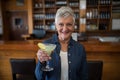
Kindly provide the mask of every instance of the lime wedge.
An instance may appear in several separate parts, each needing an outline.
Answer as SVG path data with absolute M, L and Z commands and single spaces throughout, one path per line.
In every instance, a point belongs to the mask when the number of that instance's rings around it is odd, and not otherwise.
M 41 43 L 38 43 L 38 47 L 43 50 L 45 50 L 46 47 L 45 44 Z

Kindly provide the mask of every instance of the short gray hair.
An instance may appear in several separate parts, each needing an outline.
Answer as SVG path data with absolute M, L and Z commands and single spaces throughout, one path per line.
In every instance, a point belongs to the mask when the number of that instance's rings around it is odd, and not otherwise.
M 63 17 L 65 18 L 69 16 L 72 16 L 73 18 L 74 24 L 75 22 L 75 18 L 73 10 L 69 7 L 65 6 L 67 7 L 64 6 L 64 7 L 59 8 L 56 13 L 55 19 L 55 23 L 57 23 L 58 19 L 58 18 Z

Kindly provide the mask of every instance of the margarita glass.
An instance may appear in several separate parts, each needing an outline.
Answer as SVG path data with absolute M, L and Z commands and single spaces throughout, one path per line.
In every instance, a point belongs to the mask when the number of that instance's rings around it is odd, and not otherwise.
M 44 51 L 50 56 L 52 52 L 56 47 L 56 45 L 55 44 L 47 43 L 38 43 L 38 47 L 42 50 Z M 52 71 L 54 69 L 49 66 L 49 61 L 47 61 L 47 63 L 45 67 L 42 67 L 42 70 L 45 71 Z

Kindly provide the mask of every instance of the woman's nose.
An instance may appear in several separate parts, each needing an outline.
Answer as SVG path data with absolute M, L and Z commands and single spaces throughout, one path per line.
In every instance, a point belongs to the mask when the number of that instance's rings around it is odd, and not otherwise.
M 66 31 L 67 30 L 67 26 L 65 24 L 63 27 L 63 31 Z

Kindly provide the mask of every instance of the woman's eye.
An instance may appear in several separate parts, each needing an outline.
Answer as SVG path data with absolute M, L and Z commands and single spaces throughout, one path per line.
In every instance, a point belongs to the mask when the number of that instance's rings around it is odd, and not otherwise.
M 63 26 L 62 22 L 61 24 L 60 22 L 59 26 Z
M 71 27 L 72 25 L 73 24 L 68 23 L 70 24 L 68 24 L 66 25 Z
M 60 23 L 58 24 L 61 28 L 62 27 L 65 25 L 67 27 L 72 27 L 74 25 L 70 23 L 66 24 Z

